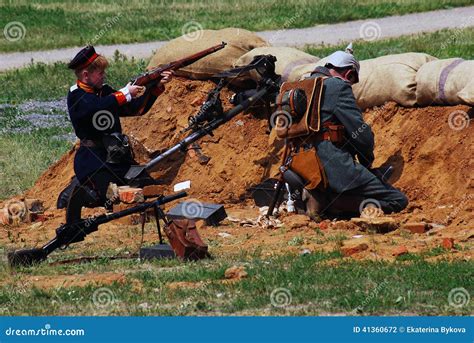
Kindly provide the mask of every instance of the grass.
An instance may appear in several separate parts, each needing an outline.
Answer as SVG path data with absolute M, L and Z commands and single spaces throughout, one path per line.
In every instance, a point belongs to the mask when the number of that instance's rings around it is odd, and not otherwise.
M 183 263 L 175 260 L 169 261 L 141 262 L 134 260 L 109 261 L 105 259 L 86 264 L 53 266 L 46 265 L 20 270 L 13 274 L 6 268 L 0 270 L 4 282 L 0 288 L 0 312 L 10 315 L 240 315 L 317 315 L 333 313 L 372 315 L 408 314 L 429 315 L 469 315 L 473 309 L 472 303 L 460 308 L 451 307 L 448 302 L 448 294 L 453 288 L 465 287 L 469 292 L 474 280 L 472 262 L 463 261 L 428 263 L 421 259 L 409 262 L 359 262 L 342 260 L 338 252 L 328 253 L 319 252 L 303 256 L 287 255 L 266 259 L 250 257 L 241 260 L 220 258 L 210 261 Z M 37 288 L 24 282 L 26 278 L 41 275 L 83 275 L 91 273 L 115 272 L 126 273 L 126 282 L 107 285 L 92 285 L 43 289 Z M 225 269 L 237 263 L 245 266 L 249 277 L 236 282 L 223 282 Z M 99 291 L 108 294 L 108 304 L 94 302 Z M 175 282 L 187 282 L 191 287 L 183 285 L 172 287 Z M 327 261 L 336 262 L 327 265 Z
M 67 150 L 71 148 L 71 143 L 61 139 L 55 139 L 54 136 L 65 134 L 69 130 L 56 128 L 34 130 L 28 133 L 12 134 L 8 134 L 0 135 L 0 200 L 8 198 L 14 195 L 18 194 L 31 187 L 44 170 L 61 157 Z
M 27 67 L 6 72 L 0 74 L 0 80 L 4 86 L 4 90 L 0 96 L 0 102 L 12 104 L 24 102 L 26 100 L 49 100 L 61 98 L 66 96 L 70 86 L 74 84 L 76 79 L 74 73 L 66 67 L 65 63 L 57 62 L 50 65 L 39 63 L 31 64 Z M 142 60 L 128 59 L 124 56 L 116 52 L 107 71 L 108 75 L 108 83 L 119 88 L 127 83 L 131 77 L 139 74 L 144 71 L 148 61 Z
M 236 2 L 228 0 L 191 1 L 187 0 L 159 1 L 129 1 L 121 0 L 93 1 L 1 1 L 0 6 L 1 16 L 0 27 L 5 28 L 7 24 L 14 22 L 21 23 L 11 33 L 12 40 L 0 39 L 0 52 L 40 50 L 84 45 L 88 43 L 99 44 L 109 44 L 143 42 L 157 40 L 167 40 L 181 35 L 190 28 L 218 29 L 226 27 L 239 27 L 255 31 L 288 28 L 301 28 L 315 25 L 402 14 L 471 5 L 472 0 L 400 0 L 396 1 L 378 0 L 342 0 L 338 1 L 322 0 L 290 0 L 282 2 L 271 0 L 243 0 Z
M 396 54 L 408 52 L 415 52 L 426 53 L 441 59 L 457 57 L 468 59 L 474 59 L 474 27 L 461 29 L 443 30 L 432 33 L 426 33 L 371 42 L 359 41 L 354 42 L 354 54 L 360 60 L 364 60 L 392 54 Z M 319 57 L 324 57 L 330 54 L 336 50 L 344 50 L 347 45 L 347 43 L 336 46 L 327 47 L 315 46 L 308 46 L 304 49 L 309 53 Z

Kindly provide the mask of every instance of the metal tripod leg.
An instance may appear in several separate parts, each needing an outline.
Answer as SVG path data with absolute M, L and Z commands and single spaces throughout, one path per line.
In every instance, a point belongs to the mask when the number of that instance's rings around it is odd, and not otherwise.
M 164 244 L 159 221 L 162 216 L 162 212 L 158 205 L 155 205 L 154 208 L 154 213 L 156 221 L 157 228 L 159 239 L 160 244 Z

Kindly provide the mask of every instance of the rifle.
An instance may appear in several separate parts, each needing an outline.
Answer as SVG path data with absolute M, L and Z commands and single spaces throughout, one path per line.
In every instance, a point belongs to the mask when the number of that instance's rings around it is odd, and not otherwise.
M 224 48 L 227 43 L 223 42 L 222 43 L 209 48 L 182 59 L 175 61 L 171 62 L 141 74 L 131 79 L 130 81 L 133 85 L 151 87 L 159 83 L 162 77 L 161 74 L 162 72 L 167 71 L 176 70 L 187 66 L 207 56 Z
M 67 223 L 62 225 L 56 229 L 56 237 L 51 240 L 40 248 L 27 249 L 19 250 L 8 253 L 8 259 L 9 263 L 12 267 L 21 266 L 27 266 L 44 261 L 50 253 L 59 248 L 66 247 L 73 243 L 83 241 L 87 235 L 98 230 L 98 226 L 116 219 L 136 213 L 142 213 L 149 209 L 153 208 L 157 222 L 159 238 L 161 244 L 162 238 L 159 223 L 159 217 L 163 215 L 160 206 L 167 203 L 187 196 L 187 193 L 183 191 L 169 196 L 159 196 L 156 200 L 140 204 L 134 207 L 110 214 L 104 214 L 94 217 L 78 220 L 72 223 Z
M 192 131 L 188 136 L 144 165 L 132 165 L 125 176 L 128 183 L 140 176 L 144 171 L 151 171 L 156 165 L 169 156 L 178 151 L 185 152 L 187 147 L 206 135 L 212 135 L 213 131 L 233 118 L 238 114 L 247 109 L 259 100 L 267 96 L 272 97 L 278 92 L 280 85 L 280 76 L 275 73 L 275 64 L 276 58 L 271 55 L 260 55 L 254 57 L 254 60 L 248 65 L 244 67 L 232 69 L 214 76 L 221 79 L 216 88 L 209 93 L 207 98 L 197 114 L 188 119 L 188 126 L 181 132 Z M 227 112 L 223 112 L 220 96 L 220 91 L 224 86 L 225 79 L 238 77 L 242 73 L 255 68 L 262 78 L 256 91 L 250 96 L 242 99 L 237 105 Z

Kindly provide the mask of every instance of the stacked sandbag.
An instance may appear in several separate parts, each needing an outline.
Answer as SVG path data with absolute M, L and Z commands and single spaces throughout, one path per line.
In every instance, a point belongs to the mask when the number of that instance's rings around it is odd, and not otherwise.
M 315 67 L 324 66 L 325 66 L 327 62 L 327 57 L 321 59 L 314 63 L 304 64 L 297 67 L 293 69 L 288 79 L 288 81 L 292 82 L 296 81 L 303 80 L 310 76 L 312 72 L 317 68 Z
M 320 59 L 316 57 L 295 48 L 287 47 L 260 47 L 254 49 L 242 56 L 236 61 L 235 66 L 243 66 L 249 64 L 255 56 L 262 55 L 274 55 L 277 59 L 275 66 L 276 73 L 282 76 L 282 81 L 291 81 L 294 77 L 294 70 L 303 65 L 311 64 L 315 63 Z M 253 79 L 259 79 L 255 72 L 250 73 L 250 75 Z
M 202 30 L 193 32 L 192 34 L 184 35 L 170 41 L 158 50 L 152 58 L 148 66 L 149 69 L 186 57 L 226 41 L 227 45 L 223 49 L 208 56 L 192 64 L 177 71 L 175 74 L 193 79 L 207 79 L 216 74 L 231 68 L 241 56 L 258 47 L 269 46 L 267 42 L 252 32 L 243 29 L 233 28 L 228 28 L 220 30 Z
M 359 82 L 353 86 L 354 93 L 359 107 L 364 109 L 382 105 L 388 101 L 393 101 L 405 107 L 411 107 L 415 105 L 417 101 L 417 97 L 416 93 L 417 83 L 416 79 L 418 70 L 426 63 L 436 60 L 435 57 L 422 53 L 405 53 L 400 54 L 384 56 L 372 59 L 366 60 L 360 62 L 360 69 Z
M 474 105 L 474 60 L 465 60 L 458 58 L 451 58 L 453 59 L 437 60 L 425 64 L 418 70 L 416 78 L 417 85 L 416 96 L 417 104 L 421 106 L 426 106 L 434 104 L 453 105 L 463 104 Z

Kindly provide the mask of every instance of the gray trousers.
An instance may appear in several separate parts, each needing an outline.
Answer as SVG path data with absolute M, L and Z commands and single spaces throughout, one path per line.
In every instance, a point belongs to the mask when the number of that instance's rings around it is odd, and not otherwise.
M 303 200 L 306 204 L 306 209 L 308 214 L 321 214 L 351 216 L 359 216 L 361 211 L 365 206 L 370 204 L 382 209 L 384 213 L 388 214 L 402 211 L 408 204 L 408 198 L 399 190 L 375 177 L 367 183 L 363 185 L 345 192 L 339 193 L 334 193 L 330 191 L 323 192 L 319 191 L 303 191 Z

